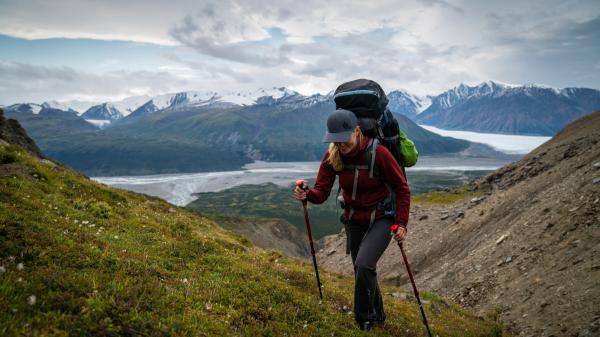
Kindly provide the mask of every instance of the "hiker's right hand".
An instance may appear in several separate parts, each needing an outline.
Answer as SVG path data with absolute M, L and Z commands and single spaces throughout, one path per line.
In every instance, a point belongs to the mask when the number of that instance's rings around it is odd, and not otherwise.
M 307 199 L 307 194 L 308 190 L 304 190 L 298 186 L 296 186 L 294 191 L 295 195 L 295 198 L 298 200 L 303 201 Z

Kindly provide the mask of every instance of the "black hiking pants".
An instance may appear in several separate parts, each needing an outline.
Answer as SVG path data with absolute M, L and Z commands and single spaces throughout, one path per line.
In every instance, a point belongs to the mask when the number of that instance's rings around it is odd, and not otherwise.
M 355 278 L 354 310 L 357 323 L 368 321 L 375 322 L 383 322 L 386 317 L 384 312 L 382 296 L 377 281 L 376 265 L 391 240 L 390 227 L 393 223 L 393 219 L 386 217 L 375 221 L 369 228 L 369 224 L 361 224 L 350 222 L 347 227 L 349 238 L 351 256 L 354 268 Z

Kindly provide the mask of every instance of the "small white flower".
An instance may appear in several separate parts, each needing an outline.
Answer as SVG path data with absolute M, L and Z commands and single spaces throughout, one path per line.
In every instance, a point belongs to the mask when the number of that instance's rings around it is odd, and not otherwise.
M 23 280 L 22 276 L 21 278 L 20 276 L 17 280 L 18 282 L 22 282 Z
M 32 306 L 33 305 L 35 305 L 36 301 L 36 296 L 34 295 L 30 295 L 32 296 L 29 296 L 27 300 L 28 304 Z
M 78 219 L 74 219 L 74 221 L 72 221 L 76 224 L 80 222 L 79 221 Z
M 89 223 L 89 221 L 85 220 L 87 221 L 82 221 L 82 225 L 83 223 L 84 225 Z
M 185 278 L 181 281 L 184 283 L 188 283 L 188 279 L 186 278 Z
M 6 270 L 4 266 L 0 266 L 0 274 L 5 272 Z
M 18 263 L 17 266 L 17 270 L 23 270 L 24 268 L 24 264 L 22 263 Z
M 119 239 L 118 235 L 116 235 L 115 234 L 114 239 Z

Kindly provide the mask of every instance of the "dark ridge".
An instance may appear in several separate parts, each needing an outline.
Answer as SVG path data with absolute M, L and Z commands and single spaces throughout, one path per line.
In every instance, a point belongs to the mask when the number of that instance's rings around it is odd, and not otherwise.
M 34 141 L 34 140 L 29 137 L 24 129 L 17 120 L 13 119 L 5 119 L 3 109 L 0 109 L 0 139 L 1 139 L 11 144 L 16 144 L 21 146 L 29 152 L 37 157 L 44 158 L 42 155 L 40 150 Z

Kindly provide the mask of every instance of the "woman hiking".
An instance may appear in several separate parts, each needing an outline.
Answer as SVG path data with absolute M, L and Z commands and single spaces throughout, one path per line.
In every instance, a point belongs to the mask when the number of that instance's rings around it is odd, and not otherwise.
M 376 265 L 392 238 L 400 242 L 406 238 L 410 201 L 410 192 L 403 170 L 385 146 L 373 146 L 375 140 L 362 133 L 358 118 L 351 110 L 338 109 L 328 117 L 324 142 L 330 143 L 320 165 L 315 186 L 309 189 L 295 188 L 295 198 L 317 204 L 323 203 L 329 196 L 337 175 L 343 198 L 344 212 L 342 219 L 345 225 L 355 276 L 354 311 L 356 320 L 361 330 L 370 330 L 374 324 L 383 324 L 385 317 L 382 298 L 377 280 Z M 369 159 L 374 161 L 378 174 L 374 176 L 368 165 Z M 390 227 L 395 224 L 399 225 L 396 233 L 391 232 Z M 391 207 L 396 214 L 389 213 Z

